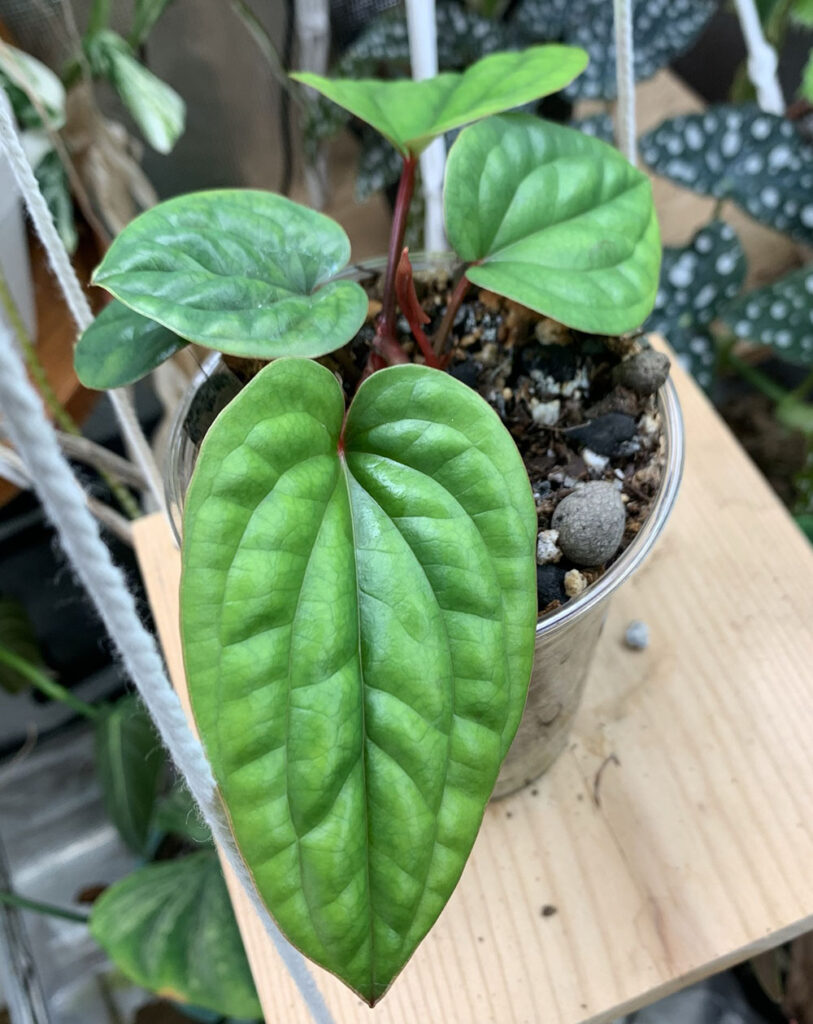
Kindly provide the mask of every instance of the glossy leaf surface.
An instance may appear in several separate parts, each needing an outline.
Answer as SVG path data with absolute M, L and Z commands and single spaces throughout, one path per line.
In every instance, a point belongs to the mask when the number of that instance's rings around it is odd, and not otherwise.
M 492 54 L 479 60 L 462 73 L 446 72 L 420 82 L 403 79 L 393 81 L 328 79 L 312 73 L 297 73 L 292 77 L 316 90 L 374 127 L 402 153 L 419 154 L 433 138 L 449 130 L 495 113 L 516 107 L 559 90 L 583 70 L 588 62 L 584 52 L 574 47 L 550 45 L 521 51 Z
M 722 308 L 736 296 L 743 284 L 747 268 L 744 250 L 733 228 L 722 221 L 712 221 L 700 229 L 685 247 L 665 247 L 655 307 L 645 326 L 646 330 L 655 331 L 666 337 L 681 363 L 705 389 L 711 388 L 717 357 L 715 342 L 711 334 L 711 324 Z
M 809 266 L 794 271 L 772 284 L 745 294 L 722 310 L 721 317 L 737 337 L 772 347 L 779 358 L 801 366 L 813 366 L 813 269 Z
M 657 288 L 660 253 L 659 233 L 648 179 L 634 168 L 613 148 L 580 132 L 525 115 L 515 114 L 492 118 L 463 130 L 449 154 L 444 197 L 447 235 L 461 259 L 477 264 L 466 269 L 470 280 L 577 329 L 615 335 L 638 327 L 651 311 Z
M 115 705 L 103 709 L 96 725 L 95 745 L 97 773 L 102 790 L 106 811 L 127 844 L 134 852 L 145 854 L 152 816 L 164 761 L 163 748 L 147 712 L 136 696 L 128 695 L 117 701 Z
M 537 520 L 528 480 L 516 447 L 494 412 L 478 395 L 442 372 L 411 364 L 377 371 L 362 385 L 349 411 L 340 445 L 345 398 L 329 371 L 310 361 L 284 359 L 267 366 L 220 415 L 203 443 L 185 508 L 180 616 L 185 662 L 195 717 L 244 858 L 271 913 L 293 943 L 372 1003 L 379 999 L 439 914 L 461 874 L 497 773 L 522 713 L 532 660 L 536 614 L 534 547 Z
M 117 967 L 133 982 L 168 999 L 239 1018 L 260 1018 L 262 1014 L 216 852 L 202 851 L 179 859 L 143 866 L 106 890 L 93 905 L 90 921 L 90 932 Z
M 809 245 L 813 244 L 813 149 L 790 120 L 761 111 L 755 104 L 713 106 L 702 114 L 684 115 L 665 121 L 640 139 L 640 154 L 651 169 L 694 191 L 720 199 L 731 199 L 755 219 Z
M 114 299 L 99 314 L 78 340 L 74 350 L 74 367 L 81 383 L 89 388 L 103 390 L 125 386 L 142 378 L 186 345 L 186 340 L 154 321 L 140 315 Z
M 327 217 L 273 193 L 251 190 L 220 190 L 188 194 L 165 202 L 136 217 L 117 237 L 93 278 L 130 308 L 184 338 L 230 354 L 269 359 L 284 354 L 315 356 L 334 350 L 354 337 L 366 316 L 367 296 L 358 284 L 349 280 L 329 281 L 349 261 L 350 243 L 342 227 Z

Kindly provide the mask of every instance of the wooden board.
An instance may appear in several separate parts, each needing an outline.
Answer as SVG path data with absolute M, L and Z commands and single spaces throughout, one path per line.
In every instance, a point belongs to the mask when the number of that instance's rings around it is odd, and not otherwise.
M 489 807 L 469 864 L 440 921 L 375 1012 L 376 1024 L 537 1024 L 569 1024 L 610 1019 L 813 927 L 813 551 L 694 383 L 674 368 L 688 430 L 684 485 L 672 520 L 646 565 L 614 598 L 570 747 L 539 784 Z M 136 523 L 135 536 L 141 566 L 174 684 L 185 694 L 177 622 L 178 557 L 162 519 L 154 517 Z M 306 1024 L 308 1015 L 246 898 L 229 875 L 230 889 L 267 1021 Z M 334 978 L 311 967 L 337 1023 L 370 1022 L 370 1011 Z M 646 619 L 653 637 L 647 651 L 632 653 L 620 641 L 632 618 Z M 601 767 L 599 802 L 594 799 Z

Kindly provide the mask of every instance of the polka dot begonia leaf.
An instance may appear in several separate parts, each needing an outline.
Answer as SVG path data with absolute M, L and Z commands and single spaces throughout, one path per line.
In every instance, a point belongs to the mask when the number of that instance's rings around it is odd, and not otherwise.
M 613 5 L 609 0 L 520 0 L 511 24 L 520 46 L 532 41 L 562 41 L 585 48 L 591 58 L 585 72 L 564 90 L 570 99 L 615 98 L 616 92 Z M 718 7 L 718 0 L 639 0 L 633 4 L 634 61 L 636 80 L 648 79 L 691 45 Z
M 754 103 L 740 106 L 724 105 L 710 108 L 704 113 L 679 116 L 668 120 L 640 139 L 640 150 L 643 160 L 655 171 L 696 192 L 722 199 L 731 199 L 757 220 L 807 244 L 813 244 L 813 150 L 789 120 L 761 111 Z
M 742 247 L 732 227 L 722 221 L 714 221 L 701 228 L 686 247 L 665 247 L 659 286 L 653 311 L 645 325 L 645 330 L 658 332 L 666 337 L 682 363 L 704 389 L 712 385 L 716 356 L 714 342 L 710 333 L 710 324 L 717 317 L 722 306 L 733 299 L 741 288 L 746 273 L 746 261 Z
M 813 366 L 813 266 L 807 266 L 794 271 L 772 284 L 745 294 L 721 310 L 720 316 L 737 337 L 769 346 L 785 361 L 804 366 Z

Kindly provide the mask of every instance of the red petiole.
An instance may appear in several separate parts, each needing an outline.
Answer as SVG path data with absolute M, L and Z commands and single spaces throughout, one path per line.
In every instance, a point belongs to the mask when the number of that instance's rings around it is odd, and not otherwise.
M 441 368 L 440 361 L 423 329 L 423 325 L 430 322 L 430 318 L 421 307 L 415 291 L 412 266 L 409 257 L 408 250 L 405 246 L 402 251 L 395 277 L 395 290 L 398 302 L 402 312 L 408 321 L 410 328 L 420 347 L 428 366 L 435 368 Z

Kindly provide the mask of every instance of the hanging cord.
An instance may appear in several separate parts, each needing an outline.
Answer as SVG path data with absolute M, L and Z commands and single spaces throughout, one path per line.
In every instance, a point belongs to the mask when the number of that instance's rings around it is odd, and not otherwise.
M 616 141 L 619 149 L 634 167 L 637 162 L 636 131 L 636 110 L 632 4 L 632 0 L 614 0 L 614 33 L 615 37 L 617 102 L 616 113 Z
M 12 112 L 4 93 L 0 89 L 0 150 L 4 150 L 38 236 L 43 245 L 77 327 L 81 333 L 91 324 L 94 318 L 86 297 L 54 224 L 51 215 L 23 149 L 14 122 Z M 161 477 L 152 452 L 139 424 L 133 403 L 127 391 L 120 389 L 107 392 L 124 436 L 147 483 L 158 508 L 166 508 Z
M 776 50 L 766 40 L 754 0 L 734 0 L 735 6 L 748 53 L 747 69 L 749 78 L 754 86 L 759 104 L 764 111 L 781 116 L 785 111 L 784 99 L 777 76 L 778 60 Z
M 53 428 L 47 418 L 41 400 L 30 383 L 9 331 L 0 323 L 0 400 L 5 428 L 25 466 L 50 521 L 55 525 L 65 552 L 92 599 L 174 763 L 186 781 L 208 827 L 248 895 L 274 945 L 300 991 L 316 1024 L 333 1024 L 332 1017 L 301 954 L 284 939 L 260 899 L 247 868 L 238 851 L 224 816 L 212 771 L 199 741 L 192 733 L 179 700 L 168 680 L 154 639 L 143 626 L 121 571 L 116 567 L 87 506 L 85 496 L 60 451 Z

